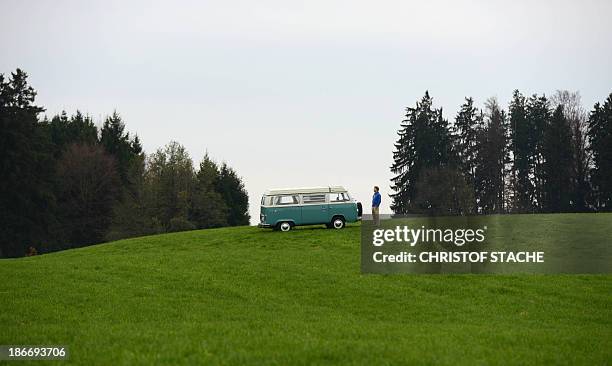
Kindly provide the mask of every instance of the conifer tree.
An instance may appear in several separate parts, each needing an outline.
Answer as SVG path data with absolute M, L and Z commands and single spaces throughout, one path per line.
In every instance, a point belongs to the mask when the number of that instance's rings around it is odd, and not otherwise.
M 509 107 L 509 122 L 511 141 L 511 148 L 513 164 L 512 175 L 514 196 L 513 209 L 519 212 L 532 212 L 533 208 L 534 190 L 534 185 L 531 178 L 532 172 L 532 166 L 531 161 L 534 155 L 533 143 L 529 135 L 533 132 L 532 126 L 527 119 L 526 100 L 524 96 L 516 89 Z
M 220 178 L 220 173 L 218 165 L 206 154 L 200 164 L 199 169 L 196 175 L 193 196 L 193 201 L 190 208 L 190 220 L 199 228 L 204 228 L 226 226 L 228 222 L 229 209 L 221 194 L 216 190 L 218 186 Z
M 107 117 L 100 132 L 100 143 L 105 149 L 107 153 L 114 157 L 117 167 L 118 172 L 124 187 L 129 187 L 130 183 L 130 169 L 133 164 L 133 160 L 138 158 L 142 151 L 139 140 L 135 136 L 135 139 L 130 139 L 129 133 L 125 131 L 125 125 L 119 114 L 115 111 L 111 116 Z
M 48 135 L 38 125 L 38 116 L 44 109 L 35 104 L 36 91 L 27 83 L 28 74 L 18 69 L 7 78 L 0 73 L 0 256 L 23 256 L 29 246 L 39 247 L 48 237 L 48 228 L 54 223 L 54 202 L 52 189 L 53 163 Z
M 543 171 L 543 151 L 544 131 L 550 122 L 551 116 L 549 101 L 544 95 L 538 97 L 535 93 L 526 101 L 526 117 L 529 130 L 528 136 L 529 142 L 527 146 L 530 147 L 528 151 L 530 170 L 530 174 L 533 186 L 533 197 L 531 200 L 536 210 L 541 211 L 543 207 L 544 182 Z
M 485 214 L 505 212 L 507 203 L 506 196 L 507 190 L 508 138 L 507 133 L 506 114 L 500 107 L 496 99 L 492 98 L 486 102 L 485 124 L 484 128 L 478 132 L 478 146 L 476 162 L 476 179 L 475 192 L 479 207 L 479 211 Z
M 593 155 L 593 159 L 594 165 L 591 171 L 594 188 L 594 203 L 597 208 L 604 211 L 612 211 L 612 92 L 601 106 L 599 102 L 594 105 L 589 117 L 589 127 L 588 134 Z
M 456 115 L 454 127 L 455 143 L 455 150 L 457 154 L 461 171 L 469 178 L 469 182 L 473 183 L 475 172 L 475 162 L 477 146 L 476 138 L 478 129 L 480 126 L 480 118 L 478 110 L 474 105 L 472 98 L 465 98 L 465 102 L 461 107 L 460 111 Z
M 391 179 L 391 188 L 396 192 L 390 195 L 392 199 L 391 209 L 397 214 L 404 214 L 419 208 L 415 207 L 416 189 L 419 178 L 425 169 L 448 165 L 451 152 L 451 137 L 448 122 L 442 117 L 442 109 L 433 109 L 432 100 L 427 90 L 421 101 L 417 103 L 415 108 L 407 107 L 405 119 L 402 121 L 393 155 L 394 161 L 390 171 L 396 176 Z
M 234 169 L 223 163 L 219 170 L 219 175 L 216 186 L 216 190 L 220 195 L 228 209 L 227 224 L 230 226 L 249 225 L 250 216 L 248 212 L 248 195 L 243 182 Z
M 564 115 L 563 106 L 559 105 L 555 110 L 550 122 L 545 131 L 543 145 L 543 176 L 544 180 L 543 185 L 544 190 L 543 195 L 544 200 L 543 211 L 550 212 L 568 212 L 571 208 L 571 190 L 573 178 L 573 162 L 571 129 L 567 120 Z
M 40 127 L 46 130 L 50 138 L 53 145 L 54 155 L 58 159 L 67 147 L 73 144 L 82 144 L 92 146 L 98 144 L 98 130 L 90 116 L 83 115 L 78 109 L 75 114 L 70 117 L 64 111 L 48 120 L 46 116 L 44 120 L 40 122 Z

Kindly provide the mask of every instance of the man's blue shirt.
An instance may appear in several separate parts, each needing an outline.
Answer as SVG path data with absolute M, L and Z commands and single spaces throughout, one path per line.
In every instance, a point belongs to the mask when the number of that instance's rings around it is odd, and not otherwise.
M 372 207 L 379 207 L 381 203 L 381 195 L 379 192 L 375 192 L 373 196 L 372 203 Z

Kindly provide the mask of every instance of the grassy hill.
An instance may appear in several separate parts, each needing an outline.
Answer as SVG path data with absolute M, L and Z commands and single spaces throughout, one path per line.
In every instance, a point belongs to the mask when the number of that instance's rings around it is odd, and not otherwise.
M 31 258 L 0 260 L 0 344 L 68 344 L 73 364 L 236 364 L 253 363 L 287 365 L 300 364 L 448 364 L 609 364 L 612 358 L 612 275 L 360 275 L 359 226 L 350 226 L 342 231 L 308 228 L 283 233 L 247 227 L 195 231 L 131 239 Z M 570 233 L 579 228 L 590 233 L 587 240 L 611 240 L 612 215 L 585 214 L 577 215 L 557 215 L 503 216 L 504 224 L 532 229 L 519 231 L 527 239 L 549 240 L 545 232 Z

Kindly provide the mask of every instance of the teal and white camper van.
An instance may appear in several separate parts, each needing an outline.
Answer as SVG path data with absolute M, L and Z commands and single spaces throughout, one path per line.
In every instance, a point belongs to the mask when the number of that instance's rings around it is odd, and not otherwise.
M 324 224 L 329 228 L 342 229 L 347 222 L 356 222 L 361 218 L 362 210 L 361 204 L 355 201 L 349 194 L 346 189 L 340 186 L 329 186 L 325 187 L 293 188 L 268 190 L 261 199 L 260 222 L 259 227 L 271 228 L 283 231 L 290 231 L 294 226 Z

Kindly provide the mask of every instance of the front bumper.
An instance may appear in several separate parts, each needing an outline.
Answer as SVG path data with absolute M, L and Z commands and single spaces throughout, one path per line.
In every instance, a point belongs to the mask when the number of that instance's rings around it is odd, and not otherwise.
M 271 224 L 259 223 L 258 226 L 260 228 L 271 228 L 272 226 Z

